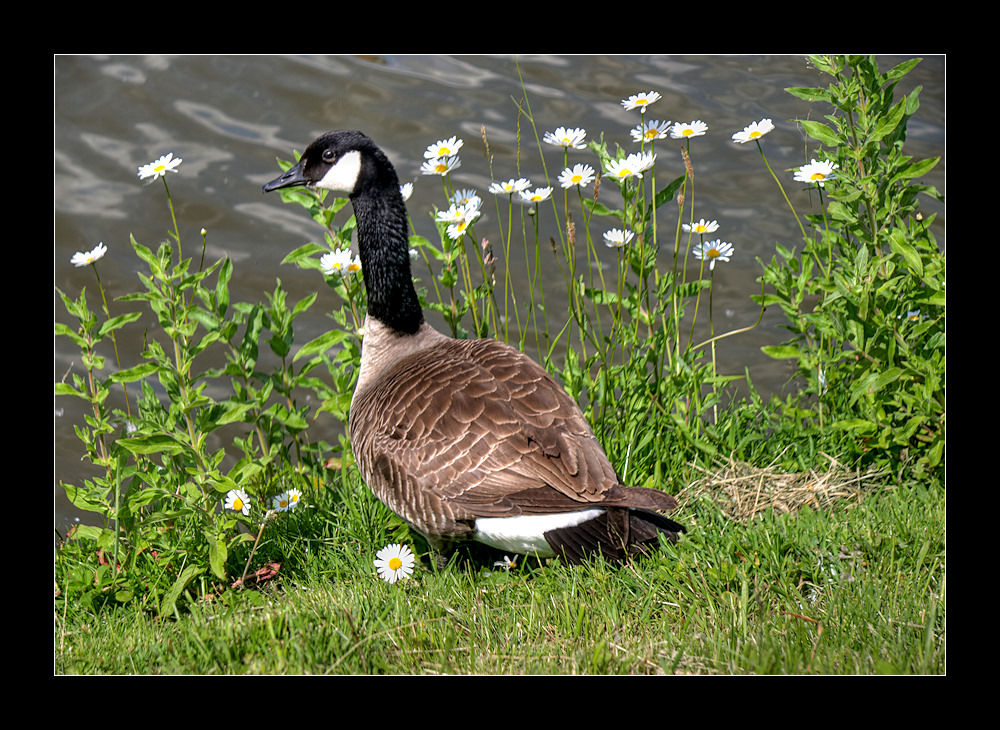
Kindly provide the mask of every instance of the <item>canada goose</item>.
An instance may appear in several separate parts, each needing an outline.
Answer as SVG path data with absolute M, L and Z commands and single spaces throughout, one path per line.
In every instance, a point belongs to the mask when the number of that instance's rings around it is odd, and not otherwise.
M 359 253 L 368 299 L 359 376 L 350 406 L 349 431 L 353 453 L 366 484 L 381 501 L 422 535 L 439 555 L 457 541 L 474 540 L 513 553 L 563 557 L 572 564 L 597 551 L 613 562 L 656 545 L 659 531 L 673 542 L 684 527 L 655 512 L 675 509 L 677 501 L 661 490 L 623 486 L 576 403 L 545 370 L 519 350 L 492 339 L 456 340 L 438 332 L 425 321 L 411 277 L 406 212 L 394 166 L 370 138 L 358 131 L 333 131 L 311 142 L 296 165 L 263 187 L 263 192 L 303 185 L 348 194 L 355 212 Z

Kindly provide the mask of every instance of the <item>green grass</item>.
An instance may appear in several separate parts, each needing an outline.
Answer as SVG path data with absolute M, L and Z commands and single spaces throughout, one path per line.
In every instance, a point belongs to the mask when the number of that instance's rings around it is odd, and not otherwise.
M 226 592 L 165 620 L 110 599 L 89 611 L 56 599 L 54 671 L 58 674 L 834 674 L 937 674 L 945 672 L 944 488 L 888 488 L 823 509 L 779 515 L 769 512 L 745 525 L 727 518 L 708 498 L 681 507 L 689 531 L 678 544 L 618 569 L 599 561 L 576 567 L 528 561 L 509 571 L 493 567 L 492 556 L 461 555 L 439 571 L 424 556 L 411 580 L 389 585 L 377 579 L 371 561 L 379 543 L 359 536 L 368 530 L 388 540 L 395 521 L 356 484 L 357 493 L 343 496 L 362 504 L 302 514 L 304 523 L 281 530 L 261 544 L 261 561 L 286 555 L 278 580 L 253 589 Z M 319 528 L 321 534 L 311 540 L 293 531 Z

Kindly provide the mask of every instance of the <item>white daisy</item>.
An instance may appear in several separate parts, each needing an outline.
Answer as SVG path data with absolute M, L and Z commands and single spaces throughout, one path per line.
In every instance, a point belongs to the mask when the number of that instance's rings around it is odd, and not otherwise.
M 452 240 L 457 240 L 461 238 L 469 227 L 480 215 L 478 211 L 473 211 L 468 213 L 465 217 L 451 224 L 447 228 L 447 233 Z
M 425 175 L 445 175 L 460 166 L 460 159 L 455 155 L 450 157 L 440 157 L 426 160 L 421 166 L 421 173 Z
M 354 261 L 349 249 L 338 249 L 335 251 L 326 253 L 321 257 L 320 262 L 321 271 L 325 274 L 330 275 L 336 273 L 347 273 L 349 268 Z
M 672 128 L 670 133 L 672 138 L 680 139 L 704 135 L 708 129 L 708 125 L 698 119 L 686 124 L 678 122 Z
M 817 162 L 814 158 L 810 163 L 802 166 L 794 174 L 794 180 L 798 182 L 813 183 L 823 187 L 826 180 L 836 177 L 833 171 L 840 166 L 825 160 Z
M 101 242 L 95 248 L 90 251 L 85 253 L 77 252 L 71 258 L 70 263 L 77 267 L 81 267 L 93 264 L 104 256 L 107 251 L 107 247 Z
M 531 183 L 527 178 L 520 178 L 518 179 L 511 179 L 504 182 L 495 182 L 490 185 L 489 192 L 496 194 L 513 194 L 528 189 Z
M 241 512 L 244 516 L 248 516 L 250 512 L 250 500 L 246 493 L 241 489 L 233 489 L 228 492 L 225 498 L 224 505 L 224 509 Z
M 607 246 L 617 248 L 623 247 L 631 240 L 634 235 L 633 231 L 627 231 L 615 228 L 604 233 L 603 237 Z
M 443 211 L 438 211 L 435 217 L 436 222 L 453 223 L 464 219 L 466 215 L 466 209 L 464 205 L 452 203 L 449 208 Z
M 684 223 L 682 226 L 683 230 L 700 234 L 711 233 L 717 231 L 719 226 L 716 220 L 706 221 L 702 219 L 693 224 Z
M 643 152 L 639 153 L 633 153 L 627 157 L 633 161 L 631 163 L 639 176 L 654 165 L 655 161 L 655 153 L 649 152 Z
M 553 145 L 576 149 L 583 149 L 587 146 L 584 143 L 586 133 L 585 129 L 579 128 L 573 128 L 559 127 L 553 132 L 545 132 L 543 139 L 545 142 Z
M 621 103 L 626 110 L 631 110 L 637 108 L 644 113 L 646 107 L 650 104 L 660 99 L 660 94 L 655 91 L 650 91 L 631 95 L 628 99 L 622 100 Z
M 658 121 L 653 120 L 646 122 L 645 120 L 629 132 L 635 142 L 639 142 L 648 141 L 665 138 L 670 128 L 671 121 Z
M 609 160 L 607 167 L 607 171 L 610 176 L 622 180 L 632 177 L 642 177 L 643 172 L 651 167 L 655 159 L 655 154 L 649 153 L 632 153 L 622 159 Z
M 409 182 L 400 185 L 400 191 L 404 201 L 407 201 L 411 197 L 413 190 L 413 184 Z
M 558 178 L 560 185 L 564 188 L 569 188 L 574 186 L 584 187 L 594 180 L 596 175 L 595 171 L 590 165 L 582 164 L 576 164 L 571 168 L 566 168 L 560 174 Z
M 463 145 L 463 141 L 454 136 L 446 140 L 440 140 L 433 144 L 428 146 L 424 153 L 426 159 L 431 160 L 444 157 L 445 158 L 456 155 Z
M 532 191 L 520 191 L 520 196 L 523 202 L 534 203 L 542 202 L 550 197 L 552 190 L 552 186 L 547 186 L 545 187 L 539 187 Z
M 479 208 L 482 201 L 476 196 L 467 199 L 464 204 L 453 202 L 447 210 L 439 212 L 435 218 L 437 222 L 449 224 L 447 230 L 449 236 L 453 241 L 461 238 L 465 231 L 481 214 Z
M 274 497 L 272 507 L 275 511 L 282 512 L 288 511 L 290 508 L 290 498 L 288 492 L 284 492 Z
M 717 240 L 710 242 L 704 242 L 696 245 L 692 251 L 696 258 L 709 261 L 710 270 L 713 270 L 717 260 L 728 262 L 733 254 L 734 248 L 732 244 Z
M 407 546 L 399 544 L 390 544 L 377 552 L 377 558 L 374 562 L 380 578 L 391 584 L 399 580 L 412 576 L 415 559 L 414 555 Z
M 753 122 L 743 130 L 732 135 L 734 141 L 742 144 L 752 140 L 755 140 L 768 133 L 775 128 L 770 118 L 766 118 L 758 122 Z
M 300 503 L 302 495 L 301 491 L 295 488 L 291 488 L 286 492 L 288 500 L 289 509 L 293 509 Z
M 477 209 L 480 206 L 481 200 L 475 190 L 471 189 L 459 189 L 454 192 L 449 199 L 450 203 L 466 206 L 474 204 Z
M 138 178 L 143 179 L 149 178 L 152 180 L 164 175 L 169 171 L 173 172 L 177 172 L 177 167 L 182 162 L 182 158 L 173 159 L 173 154 L 169 153 L 157 160 L 139 167 L 138 170 Z

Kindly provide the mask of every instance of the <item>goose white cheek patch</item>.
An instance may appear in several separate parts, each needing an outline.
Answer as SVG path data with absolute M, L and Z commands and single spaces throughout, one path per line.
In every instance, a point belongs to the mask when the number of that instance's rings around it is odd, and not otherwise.
M 354 190 L 361 167 L 361 155 L 359 151 L 354 150 L 345 154 L 331 167 L 320 181 L 316 183 L 316 187 L 334 191 L 350 193 Z

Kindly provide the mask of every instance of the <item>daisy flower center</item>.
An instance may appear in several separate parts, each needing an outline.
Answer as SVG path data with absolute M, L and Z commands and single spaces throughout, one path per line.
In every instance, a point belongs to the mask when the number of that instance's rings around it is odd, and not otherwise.
M 822 173 L 821 172 L 817 172 L 812 174 L 810 180 L 815 181 L 824 180 L 826 176 Z
M 703 233 L 707 232 L 707 227 L 703 225 L 697 224 L 695 227 L 695 232 L 699 233 Z
M 241 511 L 244 507 L 242 499 L 236 498 L 233 502 L 233 509 L 237 511 Z
M 388 562 L 388 567 L 392 570 L 398 570 L 402 565 L 402 561 L 397 557 L 392 557 Z
M 712 248 L 708 250 L 707 255 L 708 257 L 713 258 L 719 257 L 721 255 L 719 250 L 715 248 Z

